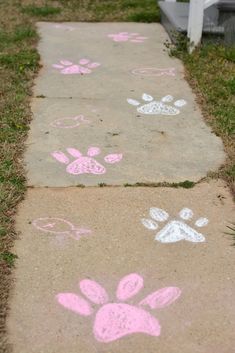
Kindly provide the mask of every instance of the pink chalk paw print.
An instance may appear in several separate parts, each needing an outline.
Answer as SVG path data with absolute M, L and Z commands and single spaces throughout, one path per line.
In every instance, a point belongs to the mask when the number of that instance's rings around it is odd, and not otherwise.
M 116 34 L 109 34 L 108 36 L 110 39 L 111 37 L 113 41 L 118 42 L 125 42 L 129 41 L 135 43 L 140 43 L 145 42 L 143 41 L 147 39 L 147 37 L 142 37 L 144 36 L 139 35 L 139 33 L 138 33 L 120 32 Z
M 77 175 L 82 174 L 102 174 L 106 173 L 106 168 L 101 164 L 93 158 L 101 153 L 101 150 L 97 147 L 89 147 L 86 156 L 83 156 L 81 152 L 74 148 L 67 148 L 68 155 L 69 154 L 76 159 L 71 162 L 67 156 L 61 151 L 56 151 L 51 154 L 59 162 L 67 165 L 66 170 L 69 174 Z M 109 154 L 104 157 L 104 161 L 109 164 L 113 164 L 117 163 L 121 161 L 123 156 L 122 154 Z
M 90 60 L 86 59 L 81 59 L 79 62 L 79 64 L 74 64 L 73 62 L 66 60 L 61 60 L 59 64 L 53 64 L 52 66 L 60 71 L 61 74 L 69 75 L 70 74 L 81 74 L 81 75 L 85 74 L 89 74 L 93 71 L 92 70 L 100 66 L 102 64 L 95 62 L 90 62 Z
M 57 302 L 65 308 L 82 316 L 91 316 L 96 310 L 93 326 L 93 333 L 96 340 L 100 342 L 106 343 L 114 341 L 131 334 L 137 333 L 141 333 L 156 337 L 160 335 L 161 331 L 161 327 L 159 321 L 147 311 L 143 308 L 146 307 L 153 309 L 159 309 L 168 306 L 178 299 L 181 294 L 181 290 L 177 287 L 166 287 L 154 292 L 150 294 L 136 305 L 131 305 L 124 302 L 135 296 L 143 287 L 144 282 L 142 277 L 136 273 L 132 273 L 122 278 L 119 283 L 116 292 L 117 303 L 110 302 L 105 289 L 98 283 L 89 279 L 82 280 L 79 284 L 80 290 L 86 299 L 74 293 L 59 293 L 56 297 Z M 101 307 L 97 310 L 93 309 L 89 301 Z

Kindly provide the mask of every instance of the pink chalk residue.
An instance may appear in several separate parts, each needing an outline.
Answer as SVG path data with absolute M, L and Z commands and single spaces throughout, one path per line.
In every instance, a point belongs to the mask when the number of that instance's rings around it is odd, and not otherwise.
M 90 123 L 90 121 L 86 119 L 85 118 L 83 115 L 77 115 L 79 116 L 71 117 L 67 117 L 58 119 L 52 122 L 50 125 L 57 128 L 65 128 L 63 129 L 73 128 L 77 127 L 83 123 L 88 124 L 86 123 Z
M 83 316 L 88 316 L 92 314 L 92 309 L 87 301 L 81 297 L 72 293 L 62 293 L 64 294 L 59 294 L 56 296 L 58 303 L 59 303 L 63 306 L 69 310 L 71 310 Z
M 91 157 L 95 156 L 100 154 L 101 152 L 100 148 L 96 147 L 90 147 L 88 150 L 87 155 Z
M 134 75 L 147 76 L 151 77 L 153 76 L 157 76 L 157 77 L 166 75 L 167 76 L 175 76 L 175 68 L 167 68 L 163 69 L 155 68 L 140 68 L 132 70 L 132 72 Z
M 124 303 L 108 303 L 108 295 L 103 287 L 95 281 L 89 279 L 85 279 L 80 282 L 80 289 L 84 296 L 92 302 L 92 303 L 102 305 L 98 310 L 95 316 L 93 327 L 93 334 L 97 341 L 105 343 L 111 342 L 119 339 L 125 336 L 136 333 L 143 333 L 152 336 L 159 336 L 161 332 L 161 326 L 158 320 L 147 311 L 140 306 L 147 305 L 152 309 L 166 307 L 178 299 L 181 294 L 181 290 L 176 287 L 167 287 L 150 294 L 137 305 L 131 305 Z M 83 316 L 91 315 L 93 310 L 89 302 L 77 295 L 72 293 L 60 293 L 55 297 L 58 303 L 67 309 Z M 116 294 L 118 300 L 126 300 L 137 294 L 143 288 L 143 278 L 139 275 L 135 273 L 131 273 L 120 280 Z
M 102 342 L 106 343 L 114 341 L 119 339 L 127 335 L 138 333 L 142 333 L 153 336 L 159 336 L 161 332 L 161 327 L 157 319 L 149 313 L 141 308 L 135 307 L 131 305 L 121 303 L 116 303 L 112 304 L 108 304 L 102 307 L 97 313 L 95 319 L 93 331 L 96 340 Z
M 90 234 L 91 234 L 91 230 L 86 228 L 78 228 L 68 221 L 60 218 L 54 217 L 45 217 L 43 218 L 39 218 L 33 221 L 32 224 L 39 230 L 47 233 L 51 233 L 57 235 L 68 236 L 76 240 L 79 240 L 82 236 L 86 236 Z
M 135 43 L 143 43 L 149 37 L 144 37 L 139 35 L 138 33 L 120 32 L 115 34 L 110 34 L 107 36 L 113 40 L 113 41 L 118 42 L 127 42 L 127 41 Z
M 124 301 L 132 297 L 138 293 L 143 286 L 143 278 L 137 274 L 134 273 L 127 276 L 126 276 L 120 280 L 119 284 L 117 289 L 116 296 L 119 300 Z
M 105 162 L 111 164 L 117 163 L 118 162 L 122 160 L 123 155 L 121 154 L 110 154 L 105 157 L 104 158 Z
M 147 305 L 152 309 L 162 308 L 167 306 L 174 302 L 177 298 L 178 299 L 181 294 L 181 292 L 179 288 L 175 287 L 167 287 L 159 290 L 149 295 L 143 300 L 138 304 L 141 305 Z
M 96 304 L 104 304 L 108 302 L 108 295 L 103 287 L 96 282 L 89 279 L 85 279 L 81 281 L 80 282 L 80 289 L 83 294 L 91 301 Z
M 94 62 L 90 62 L 90 60 L 86 59 L 81 59 L 79 62 L 79 64 L 73 64 L 73 62 L 66 60 L 60 60 L 60 63 L 58 64 L 53 64 L 52 66 L 60 71 L 61 74 L 69 75 L 72 74 L 79 74 L 83 75 L 85 74 L 89 74 L 93 71 L 91 70 L 94 69 L 101 65 L 100 63 Z
M 55 28 L 60 29 L 64 29 L 70 31 L 76 30 L 75 29 L 75 27 L 70 26 L 63 24 L 56 24 L 52 26 Z
M 87 152 L 87 156 L 83 156 L 81 152 L 74 148 L 67 148 L 67 152 L 73 157 L 77 159 L 71 163 L 69 159 L 63 152 L 59 151 L 54 151 L 51 155 L 59 162 L 67 165 L 66 169 L 67 173 L 75 175 L 86 174 L 93 174 L 97 175 L 106 173 L 106 168 L 92 157 L 99 155 L 101 152 L 100 148 L 96 147 L 89 147 Z M 122 158 L 122 154 L 111 154 L 103 158 L 106 163 L 112 164 L 120 162 Z

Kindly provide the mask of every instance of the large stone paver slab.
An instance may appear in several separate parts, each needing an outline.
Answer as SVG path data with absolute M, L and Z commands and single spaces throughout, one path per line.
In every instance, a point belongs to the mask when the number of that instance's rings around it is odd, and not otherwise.
M 115 185 L 132 184 L 139 182 L 147 183 L 164 181 L 171 182 L 188 180 L 197 181 L 206 175 L 208 171 L 218 168 L 223 158 L 223 153 L 220 140 L 211 134 L 210 130 L 202 120 L 198 120 L 197 114 L 192 113 L 189 118 L 183 115 L 178 117 L 157 117 L 150 116 L 146 118 L 129 111 L 129 107 L 124 103 L 119 109 L 119 102 L 115 100 L 106 104 L 101 100 L 93 102 L 76 99 L 54 99 L 33 99 L 32 108 L 34 117 L 27 142 L 28 146 L 25 159 L 28 172 L 28 184 L 34 186 L 66 186 L 82 184 L 87 185 L 96 185 L 103 183 Z M 90 146 L 100 148 L 100 155 L 94 156 L 95 160 L 102 164 L 105 168 L 101 174 L 96 174 L 95 170 L 90 169 L 90 174 L 73 174 L 67 167 L 77 159 L 66 150 L 70 148 L 77 148 L 85 157 Z M 121 154 L 122 158 L 118 163 L 110 164 L 103 159 L 110 154 Z M 53 156 L 54 151 L 59 151 L 65 154 L 68 159 L 67 164 L 56 160 Z M 78 158 L 77 165 L 81 165 L 85 162 Z M 69 116 L 73 119 L 63 119 Z M 86 166 L 82 165 L 85 172 Z
M 41 38 L 39 46 L 43 67 L 35 83 L 35 97 L 48 97 L 44 99 L 34 98 L 32 109 L 34 116 L 28 141 L 28 148 L 25 161 L 28 172 L 28 184 L 34 186 L 71 186 L 79 184 L 94 185 L 101 183 L 112 185 L 122 185 L 126 183 L 135 183 L 178 182 L 186 180 L 197 181 L 206 176 L 208 172 L 217 170 L 224 161 L 225 157 L 221 140 L 212 133 L 203 120 L 200 110 L 195 101 L 195 97 L 184 78 L 184 69 L 179 60 L 173 59 L 164 51 L 164 41 L 168 38 L 160 24 L 112 23 L 98 24 L 78 23 L 67 24 L 39 23 Z M 125 31 L 132 33 L 140 33 L 144 38 L 141 43 L 129 41 L 115 41 L 107 35 Z M 77 65 L 84 58 L 102 64 L 97 67 L 89 69 L 93 72 L 80 74 L 78 66 L 70 65 L 66 61 L 61 64 L 60 60 L 69 60 Z M 75 117 L 82 114 L 90 123 L 66 120 L 70 128 L 55 127 L 50 125 L 56 120 L 68 117 Z M 102 171 L 97 172 L 94 160 L 85 158 L 89 147 L 98 147 L 101 151 L 99 156 L 93 156 L 97 162 L 102 164 Z M 111 154 L 122 156 L 122 160 L 117 163 L 108 163 L 104 157 Z M 58 163 L 50 154 L 59 150 Z M 67 148 L 75 148 L 82 153 L 85 159 L 81 159 L 79 153 L 70 149 L 68 154 Z M 147 68 L 154 68 L 151 72 Z M 90 66 L 86 64 L 80 66 Z
M 235 319 L 234 289 L 235 279 L 234 268 L 235 262 L 231 236 L 225 234 L 227 226 L 234 216 L 232 199 L 227 188 L 222 182 L 201 183 L 191 190 L 167 188 L 96 188 L 34 189 L 28 190 L 27 198 L 21 205 L 16 225 L 21 232 L 20 240 L 16 244 L 15 251 L 19 257 L 15 274 L 15 285 L 8 324 L 10 339 L 13 346 L 13 353 L 25 352 L 30 353 L 72 353 L 83 352 L 90 353 L 101 352 L 118 353 L 123 352 L 148 353 L 206 353 L 211 352 L 232 353 L 235 345 L 234 329 Z M 154 240 L 155 235 L 172 219 L 179 219 L 178 212 L 186 206 L 195 212 L 193 218 L 187 221 L 180 219 L 205 236 L 205 242 L 195 243 L 183 240 L 172 244 L 165 244 Z M 157 207 L 167 211 L 171 217 L 164 221 L 166 214 L 157 212 L 154 216 L 159 219 L 157 230 L 147 230 L 141 222 L 142 218 L 150 219 L 149 212 L 150 207 Z M 75 293 L 85 299 L 85 291 L 93 302 L 114 303 L 101 309 L 99 304 L 88 304 L 77 297 L 77 304 L 64 293 Z M 142 307 L 146 312 L 141 311 L 136 305 L 149 294 L 164 287 L 174 287 L 150 300 Z M 118 332 L 123 335 L 123 328 L 127 323 L 128 319 L 130 330 L 137 331 L 143 329 L 152 335 L 136 333 L 117 339 Z M 117 300 L 115 293 L 120 279 L 131 273 L 139 274 L 128 278 L 130 279 L 119 288 Z M 109 300 L 97 284 L 82 279 L 88 279 L 96 281 L 102 285 L 108 293 Z M 126 301 L 132 308 L 121 303 L 132 292 L 137 294 Z M 205 225 L 205 220 L 197 220 L 205 216 L 209 221 L 207 226 L 199 228 L 194 224 Z M 185 226 L 180 225 L 187 235 L 196 235 Z M 144 221 L 147 226 L 156 228 L 156 223 Z M 189 211 L 180 214 L 185 218 L 192 216 Z M 161 334 L 157 338 L 160 328 L 156 323 L 157 318 L 161 326 Z M 137 293 L 142 286 L 141 278 L 145 280 L 141 292 Z M 84 228 L 89 229 L 92 233 L 85 233 Z M 63 305 L 68 306 L 75 311 L 66 309 Z M 170 306 L 170 299 L 175 301 Z
M 42 68 L 38 77 L 35 82 L 34 93 L 37 96 L 43 95 L 47 97 L 70 97 L 111 100 L 119 97 L 140 99 L 143 92 L 155 94 L 155 99 L 160 99 L 163 93 L 162 88 L 164 87 L 167 93 L 173 95 L 177 98 L 190 98 L 191 92 L 188 85 L 183 79 L 183 67 L 180 61 L 171 59 L 165 51 L 164 42 L 168 37 L 162 26 L 158 24 L 114 23 L 74 23 L 68 24 L 74 27 L 74 31 L 70 31 L 65 28 L 56 28 L 56 23 L 39 23 L 38 28 L 41 38 L 38 49 L 41 57 Z M 100 66 L 92 69 L 90 74 L 75 74 L 62 74 L 63 70 L 52 66 L 56 64 L 60 64 L 60 60 L 67 60 L 77 65 L 81 59 L 87 59 L 100 64 Z M 107 36 L 111 33 L 125 32 L 137 32 L 146 38 L 142 43 L 124 42 L 116 42 Z M 174 76 L 164 74 L 163 76 L 147 75 L 136 75 L 131 72 L 141 68 L 156 68 L 160 69 L 175 68 Z M 175 83 L 181 82 L 181 88 L 177 87 Z M 64 65 L 65 69 L 70 67 Z

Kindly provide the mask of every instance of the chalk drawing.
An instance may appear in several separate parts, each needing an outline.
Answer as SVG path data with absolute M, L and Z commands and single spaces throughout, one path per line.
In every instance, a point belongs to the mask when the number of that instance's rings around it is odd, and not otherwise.
M 193 211 L 188 208 L 183 208 L 179 213 L 179 217 L 181 220 L 173 220 L 169 222 L 156 234 L 155 239 L 156 240 L 163 243 L 173 243 L 182 240 L 193 242 L 204 242 L 205 238 L 203 234 L 199 233 L 184 222 L 182 220 L 186 221 L 190 221 L 193 217 Z M 150 210 L 150 219 L 142 218 L 141 222 L 147 229 L 152 230 L 156 230 L 159 226 L 157 222 L 165 222 L 169 219 L 169 214 L 165 211 L 159 208 L 152 207 Z M 195 226 L 202 227 L 206 226 L 209 222 L 207 218 L 202 217 L 195 222 Z
M 77 158 L 71 163 L 69 159 L 62 151 L 56 151 L 51 154 L 56 160 L 62 163 L 67 165 L 66 169 L 67 173 L 75 175 L 84 174 L 106 174 L 106 168 L 92 157 L 99 155 L 101 152 L 100 148 L 96 147 L 89 147 L 86 156 L 83 156 L 81 152 L 74 148 L 67 148 L 67 151 L 72 157 Z M 104 161 L 109 164 L 113 164 L 117 163 L 121 161 L 124 155 L 120 154 L 110 154 L 104 157 Z
M 32 224 L 39 230 L 43 232 L 50 233 L 54 234 L 54 235 L 58 236 L 58 239 L 60 239 L 60 236 L 67 236 L 71 237 L 76 240 L 79 240 L 82 236 L 86 236 L 91 234 L 91 230 L 86 228 L 78 228 L 68 221 L 60 218 L 52 217 L 47 217 L 43 218 L 39 218 L 33 221 Z
M 61 74 L 69 75 L 70 74 L 79 74 L 83 75 L 85 74 L 89 74 L 93 71 L 91 70 L 94 69 L 100 66 L 102 64 L 95 62 L 90 62 L 90 60 L 86 59 L 82 59 L 79 61 L 79 65 L 77 64 L 73 64 L 73 62 L 66 60 L 60 60 L 60 63 L 58 64 L 53 64 L 52 66 L 60 71 Z
M 129 42 L 127 41 L 134 43 L 143 43 L 149 37 L 144 37 L 142 36 L 138 33 L 120 32 L 115 34 L 110 34 L 107 36 L 113 40 L 113 41 L 118 42 Z
M 166 75 L 167 76 L 175 76 L 176 74 L 175 72 L 175 68 L 167 68 L 163 69 L 155 68 L 138 68 L 131 71 L 134 75 L 146 76 L 150 77 L 154 76 L 158 76 L 157 77 Z
M 153 97 L 145 93 L 142 95 L 142 99 L 146 102 L 150 102 L 148 103 L 140 106 L 141 103 L 139 101 L 132 99 L 127 99 L 127 102 L 132 105 L 137 107 L 137 111 L 140 113 L 148 115 L 167 115 L 169 116 L 174 115 L 178 115 L 180 112 L 180 108 L 187 104 L 187 102 L 183 99 L 178 100 L 174 102 L 174 106 L 166 104 L 165 103 L 173 102 L 174 98 L 170 95 L 168 95 L 162 98 L 161 101 L 155 101 Z
M 91 122 L 85 118 L 83 115 L 77 115 L 79 116 L 71 117 L 67 117 L 58 119 L 52 122 L 50 125 L 57 128 L 61 128 L 65 129 L 69 128 L 73 128 L 77 127 L 82 124 L 87 124 Z
M 60 29 L 64 29 L 70 31 L 72 31 L 76 29 L 75 27 L 70 26 L 63 24 L 56 24 L 52 26 L 55 28 Z
M 109 302 L 108 295 L 103 287 L 93 280 L 87 279 L 80 281 L 79 286 L 82 293 L 89 301 L 97 305 L 102 305 L 95 314 L 93 326 L 93 333 L 96 340 L 105 343 L 112 342 L 130 334 L 141 333 L 158 337 L 161 333 L 161 326 L 158 320 L 143 308 L 146 306 L 152 309 L 159 309 L 168 306 L 180 297 L 182 291 L 177 287 L 165 287 L 150 294 L 136 305 L 127 304 L 122 302 L 135 296 L 143 287 L 143 279 L 139 274 L 131 273 L 120 280 L 116 293 L 117 303 Z M 65 308 L 82 316 L 90 316 L 95 310 L 89 302 L 79 295 L 66 292 L 68 293 L 59 293 L 56 297 L 57 302 Z

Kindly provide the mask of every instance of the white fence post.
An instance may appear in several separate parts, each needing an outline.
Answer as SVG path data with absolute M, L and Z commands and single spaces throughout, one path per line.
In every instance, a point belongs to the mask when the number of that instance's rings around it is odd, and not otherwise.
M 213 5 L 214 4 L 218 3 L 220 1 L 218 0 L 205 0 L 204 3 L 204 9 L 205 9 Z
M 190 52 L 192 52 L 195 47 L 199 44 L 201 40 L 203 24 L 204 6 L 204 0 L 190 0 L 189 9 L 188 31 L 188 36 L 190 40 Z

